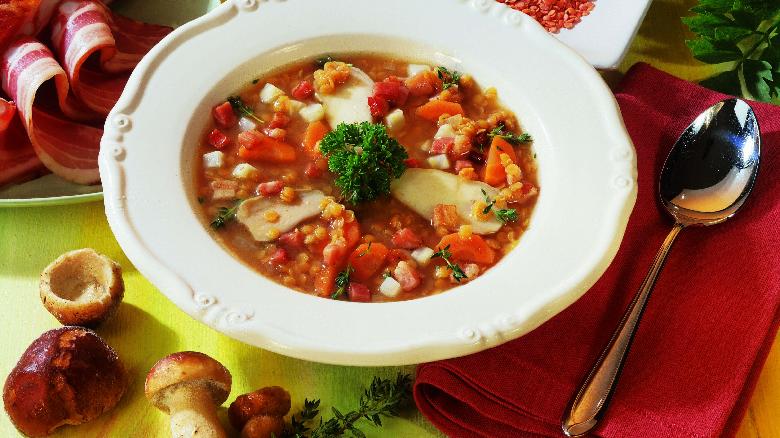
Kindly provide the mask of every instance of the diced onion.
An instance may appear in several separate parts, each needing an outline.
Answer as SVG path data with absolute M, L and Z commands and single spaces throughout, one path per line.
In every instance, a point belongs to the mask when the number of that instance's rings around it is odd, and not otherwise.
M 224 166 L 224 156 L 223 152 L 219 151 L 213 151 L 203 155 L 203 164 L 205 168 L 220 168 Z
M 446 154 L 438 154 L 440 155 L 435 155 L 428 158 L 427 161 L 430 167 L 434 169 L 445 170 L 450 168 L 450 163 L 448 158 Z
M 396 133 L 400 131 L 404 128 L 405 122 L 405 117 L 403 111 L 400 109 L 396 109 L 391 112 L 385 117 L 385 122 L 387 126 L 389 132 Z
M 260 93 L 260 99 L 263 103 L 268 104 L 273 102 L 280 96 L 285 95 L 284 91 L 280 89 L 271 83 L 267 83 L 263 88 Z
M 392 277 L 387 277 L 381 284 L 379 288 L 379 292 L 388 297 L 392 298 L 397 297 L 401 290 L 401 284 Z
M 322 104 L 316 103 L 318 104 L 312 104 L 304 107 L 299 110 L 300 116 L 306 121 L 310 123 L 324 119 L 325 113 L 324 108 Z
M 421 266 L 426 266 L 430 261 L 435 252 L 433 249 L 427 247 L 423 247 L 415 250 L 411 253 L 411 257 Z
M 245 117 L 241 117 L 238 122 L 239 129 L 241 132 L 254 130 L 258 127 L 257 126 L 255 122 Z
M 306 105 L 305 103 L 298 100 L 292 99 L 290 99 L 288 103 L 289 107 L 290 115 L 297 113 L 307 106 Z
M 233 177 L 241 179 L 247 179 L 252 178 L 258 175 L 258 170 L 253 166 L 247 163 L 240 163 L 233 169 L 232 174 Z
M 455 137 L 457 134 L 451 125 L 447 124 L 442 124 L 444 125 L 440 126 L 438 130 L 434 136 L 434 139 L 442 138 L 447 137 Z

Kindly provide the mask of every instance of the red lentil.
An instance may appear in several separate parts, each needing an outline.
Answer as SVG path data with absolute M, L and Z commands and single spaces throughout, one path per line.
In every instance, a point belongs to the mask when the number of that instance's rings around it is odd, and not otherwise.
M 582 17 L 589 15 L 595 6 L 594 0 L 496 0 L 507 5 L 532 17 L 545 27 L 550 33 L 557 33 L 562 29 L 571 29 L 581 21 Z

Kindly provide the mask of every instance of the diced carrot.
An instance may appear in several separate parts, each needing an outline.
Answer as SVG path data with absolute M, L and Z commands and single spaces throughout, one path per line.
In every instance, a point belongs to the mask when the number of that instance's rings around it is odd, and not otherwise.
M 346 222 L 344 225 L 344 236 L 346 240 L 348 249 L 354 248 L 358 243 L 361 237 L 361 232 L 359 224 L 356 220 L 351 222 Z
M 407 227 L 402 229 L 398 231 L 392 236 L 391 241 L 394 245 L 400 248 L 407 249 L 415 249 L 419 248 L 423 245 L 423 241 L 416 234 L 412 229 Z
M 367 281 L 382 268 L 385 262 L 389 252 L 388 248 L 384 244 L 376 242 L 359 245 L 352 253 L 349 258 L 349 264 L 354 269 L 353 276 L 360 281 Z
M 506 174 L 505 169 L 500 159 L 501 153 L 506 153 L 513 163 L 517 163 L 517 159 L 513 146 L 502 138 L 496 136 L 493 139 L 488 154 L 486 162 L 483 181 L 493 186 L 499 186 L 506 183 Z
M 437 251 L 448 247 L 453 259 L 466 262 L 471 262 L 483 264 L 492 264 L 495 260 L 495 253 L 479 235 L 473 234 L 467 238 L 463 238 L 459 233 L 453 233 L 443 237 L 437 246 Z
M 242 159 L 264 161 L 276 163 L 288 163 L 296 160 L 296 152 L 294 147 L 288 144 L 264 135 L 256 131 L 245 131 L 238 135 L 238 142 L 240 146 L 238 154 Z
M 426 120 L 437 122 L 440 116 L 446 114 L 451 116 L 456 115 L 461 115 L 465 114 L 461 105 L 457 103 L 441 100 L 432 100 L 416 109 L 416 115 Z
M 432 219 L 432 225 L 436 228 L 443 228 L 449 231 L 453 231 L 458 227 L 460 220 L 456 206 L 447 204 L 439 204 L 434 207 Z
M 333 293 L 335 289 L 335 280 L 338 273 L 338 268 L 331 266 L 323 266 L 318 276 L 316 277 L 314 287 L 316 294 L 321 297 L 330 297 Z
M 322 121 L 317 121 L 309 124 L 305 132 L 303 143 L 303 147 L 307 152 L 312 153 L 317 152 L 315 148 L 318 142 L 322 140 L 330 131 L 328 125 Z
M 410 78 L 406 79 L 405 84 L 409 89 L 410 96 L 433 96 L 442 86 L 442 82 L 433 71 L 427 70 L 429 71 L 423 71 Z

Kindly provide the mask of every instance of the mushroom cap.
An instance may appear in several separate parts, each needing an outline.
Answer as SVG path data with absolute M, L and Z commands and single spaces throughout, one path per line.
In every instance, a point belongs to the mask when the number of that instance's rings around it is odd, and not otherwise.
M 40 297 L 46 309 L 62 324 L 94 327 L 112 316 L 116 311 L 123 298 L 124 288 L 120 266 L 109 258 L 88 248 L 68 252 L 60 256 L 44 269 L 40 278 Z
M 231 389 L 232 379 L 230 372 L 220 363 L 206 354 L 189 351 L 185 351 L 172 354 L 158 361 L 150 370 L 145 380 L 145 395 L 156 407 L 164 412 L 169 412 L 167 401 L 168 395 L 181 389 L 198 390 L 204 390 L 208 392 L 217 407 L 226 401 Z
M 278 386 L 271 386 L 262 388 L 252 392 L 240 396 L 229 406 L 228 413 L 228 418 L 235 429 L 241 430 L 250 419 L 254 417 L 260 416 L 283 417 L 291 410 L 291 398 L 289 392 L 283 388 Z
M 28 347 L 6 380 L 3 390 L 4 407 L 12 421 L 19 431 L 30 437 L 46 436 L 65 424 L 76 425 L 88 422 L 114 407 L 124 394 L 128 384 L 127 373 L 116 353 L 105 341 L 92 331 L 81 327 L 63 327 L 45 332 Z

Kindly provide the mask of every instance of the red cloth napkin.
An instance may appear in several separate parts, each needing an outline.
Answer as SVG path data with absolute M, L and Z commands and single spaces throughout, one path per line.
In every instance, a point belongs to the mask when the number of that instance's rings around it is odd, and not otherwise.
M 683 230 L 655 288 L 606 416 L 594 433 L 601 437 L 698 437 L 731 436 L 736 432 L 762 366 L 775 338 L 780 318 L 780 188 L 780 107 L 752 102 L 763 134 L 760 173 L 753 194 L 736 217 L 718 226 Z M 442 431 L 453 437 L 561 437 L 560 420 L 567 402 L 609 338 L 673 223 L 657 204 L 655 189 L 661 163 L 678 136 L 699 112 L 726 96 L 681 80 L 641 63 L 630 69 L 616 95 L 639 158 L 639 197 L 619 251 L 608 271 L 580 300 L 533 332 L 517 340 L 474 355 L 419 366 L 414 393 L 419 410 Z

